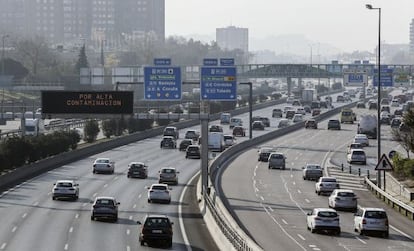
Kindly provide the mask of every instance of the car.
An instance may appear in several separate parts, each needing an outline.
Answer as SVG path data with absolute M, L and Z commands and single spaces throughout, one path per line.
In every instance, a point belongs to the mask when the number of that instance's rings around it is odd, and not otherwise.
M 295 113 L 297 114 L 306 115 L 306 112 L 304 108 L 303 107 L 299 107 L 297 108 Z
M 380 113 L 380 122 L 381 124 L 385 124 L 390 125 L 391 120 L 391 116 L 390 115 L 387 111 L 384 111 Z
M 147 215 L 143 221 L 143 223 L 137 221 L 138 225 L 142 225 L 141 230 L 139 236 L 139 241 L 141 246 L 145 245 L 145 244 L 149 245 L 154 244 L 164 244 L 167 248 L 171 248 L 173 243 L 173 227 L 172 229 L 173 224 L 170 220 L 167 215 Z
M 104 219 L 110 219 L 114 221 L 115 223 L 118 219 L 118 207 L 120 204 L 114 197 L 98 196 L 100 197 L 96 197 L 93 203 L 92 208 L 91 216 L 91 220 Z
M 170 189 L 167 184 L 153 184 L 149 187 L 147 187 L 148 191 L 147 195 L 148 195 L 147 201 L 149 202 L 147 203 L 157 202 L 161 203 L 161 202 L 165 203 L 170 204 L 171 200 Z
M 391 128 L 395 128 L 398 129 L 402 121 L 403 120 L 399 117 L 394 118 L 392 119 L 390 124 Z
M 400 101 L 397 97 L 397 99 L 393 99 L 391 102 L 391 106 L 394 107 L 399 107 L 400 103 Z
M 161 141 L 160 144 L 160 148 L 167 148 L 176 149 L 177 147 L 176 139 L 172 136 L 164 136 Z
M 320 101 L 320 108 L 326 108 L 327 110 L 328 106 L 328 102 L 324 101 Z
M 290 125 L 290 121 L 287 119 L 282 119 L 279 121 L 278 128 L 282 128 L 286 127 Z
M 399 109 L 395 109 L 394 112 L 394 116 L 403 116 L 403 109 L 401 108 L 397 108 Z
M 304 109 L 306 113 L 311 113 L 312 110 L 310 106 L 309 105 L 305 105 L 304 107 L 303 105 L 303 109 Z
M 292 119 L 293 118 L 295 114 L 295 110 L 288 110 L 287 112 L 286 110 L 285 118 L 288 119 Z
M 384 112 L 385 111 L 389 113 L 390 115 L 391 111 L 390 106 L 388 105 L 383 105 L 382 107 L 381 105 L 381 110 L 379 111 Z
M 252 124 L 252 130 L 264 130 L 265 128 L 265 127 L 262 121 L 254 121 Z
M 370 110 L 374 110 L 378 109 L 378 106 L 376 102 L 371 102 L 370 104 L 369 102 L 368 109 Z
M 316 120 L 314 119 L 309 119 L 305 121 L 305 127 L 306 129 L 309 128 L 317 129 L 318 128 L 318 124 Z
M 231 129 L 237 126 L 243 126 L 243 122 L 241 118 L 234 117 L 233 116 L 230 120 L 229 128 Z
M 302 106 L 301 102 L 297 99 L 295 99 L 292 101 L 292 105 L 295 106 Z
M 270 122 L 269 118 L 260 116 L 256 116 L 252 118 L 252 121 L 262 121 L 263 125 L 266 127 L 270 127 Z
M 79 199 L 79 184 L 72 180 L 58 180 L 52 185 L 54 185 L 52 191 L 52 200 L 55 200 L 61 198 L 69 198 L 75 200 Z
M 303 121 L 303 115 L 301 114 L 295 114 L 292 119 L 293 124 L 294 123 L 301 122 Z
M 279 118 L 283 117 L 283 112 L 280 108 L 276 108 L 272 110 L 272 117 L 281 117 Z
M 368 135 L 362 134 L 356 134 L 354 138 L 353 143 L 358 143 L 362 144 L 365 148 L 365 146 L 369 146 L 369 140 L 367 136 Z
M 188 146 L 193 144 L 193 140 L 189 139 L 185 139 L 181 141 L 179 145 L 179 151 L 184 151 L 186 150 Z
M 267 162 L 270 154 L 273 150 L 273 148 L 267 147 L 261 147 L 258 151 L 258 161 L 265 162 Z
M 328 231 L 332 232 L 336 235 L 340 235 L 341 231 L 340 224 L 340 219 L 338 214 L 335 209 L 327 208 L 314 208 L 312 211 L 307 214 L 307 229 L 311 231 L 311 233 L 315 233 L 319 231 Z
M 382 98 L 380 102 L 380 105 L 389 105 L 390 103 L 389 104 L 389 99 L 387 98 Z
M 142 178 L 144 179 L 148 177 L 148 166 L 143 163 L 144 162 L 130 162 L 128 165 L 127 178 Z
M 244 127 L 240 126 L 235 126 L 233 129 L 233 136 L 237 136 L 244 137 L 246 136 L 246 131 Z
M 366 165 L 366 155 L 364 150 L 362 149 L 351 149 L 350 153 L 347 154 L 347 162 L 351 164 L 356 163 L 360 163 L 364 165 Z
M 326 193 L 328 193 L 330 194 L 333 190 L 341 188 L 335 177 L 333 177 L 321 176 L 318 181 L 315 185 L 315 193 L 317 193 L 319 195 Z
M 174 168 L 170 167 L 163 167 L 159 172 L 159 181 L 157 181 L 161 184 L 162 183 L 172 184 L 177 185 L 178 183 L 178 176 L 179 172 Z
M 321 111 L 320 109 L 313 109 L 311 113 L 311 116 L 315 116 L 320 115 Z
M 109 173 L 113 174 L 114 172 L 115 166 L 115 162 L 108 158 L 98 158 L 94 161 L 93 166 L 93 173 Z
M 200 147 L 199 145 L 191 145 L 187 147 L 186 152 L 185 158 L 194 158 L 199 159 L 201 158 L 201 154 Z
M 163 136 L 171 136 L 175 138 L 176 139 L 180 138 L 179 137 L 179 132 L 177 128 L 173 126 L 169 126 L 165 127 L 163 132 Z
M 225 134 L 224 137 L 225 147 L 229 147 L 235 144 L 236 142 L 236 140 L 233 135 L 231 135 Z
M 228 124 L 230 123 L 231 115 L 230 113 L 221 113 L 220 116 L 220 124 Z
M 345 100 L 344 96 L 340 95 L 338 95 L 336 101 L 337 102 L 345 102 Z
M 303 168 L 302 166 L 303 171 L 302 169 L 303 176 L 302 174 L 304 180 L 317 180 L 321 177 L 323 176 L 323 171 L 322 167 L 318 164 L 306 164 Z
M 350 153 L 352 149 L 363 149 L 363 145 L 360 143 L 351 143 L 351 144 L 347 146 L 347 154 L 349 154 Z
M 289 97 L 286 99 L 286 103 L 291 104 L 292 104 L 295 99 L 294 97 Z
M 277 152 L 271 152 L 268 159 L 268 169 L 271 169 L 278 168 L 282 170 L 285 170 L 286 168 L 286 157 L 283 153 Z
M 354 216 L 354 228 L 355 232 L 359 232 L 361 236 L 362 235 L 372 232 L 381 233 L 384 238 L 388 238 L 389 234 L 389 223 L 387 214 L 385 210 L 381 208 L 369 208 L 359 207 L 356 212 Z
M 223 132 L 223 127 L 219 125 L 210 125 L 209 130 L 209 132 Z
M 335 189 L 331 194 L 328 199 L 328 206 L 331 208 L 338 209 L 342 209 L 356 211 L 357 209 L 357 198 L 353 190 L 347 189 Z
M 312 109 L 320 109 L 321 108 L 320 101 L 312 101 L 310 107 Z
M 285 113 L 288 111 L 293 110 L 295 109 L 291 106 L 285 106 L 283 110 L 284 114 Z
M 187 130 L 185 134 L 185 138 L 184 136 L 185 139 L 197 140 L 199 138 L 200 134 L 198 131 L 194 130 Z
M 341 130 L 341 124 L 339 120 L 335 119 L 330 119 L 328 122 L 328 130 L 332 130 L 333 129 L 337 130 Z

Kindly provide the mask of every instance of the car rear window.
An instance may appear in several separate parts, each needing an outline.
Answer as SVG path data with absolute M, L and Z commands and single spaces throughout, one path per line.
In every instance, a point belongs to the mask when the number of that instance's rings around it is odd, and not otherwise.
M 106 199 L 99 199 L 98 201 L 97 199 L 96 205 L 101 206 L 114 206 L 114 202 L 112 200 Z
M 354 156 L 355 155 L 359 155 L 363 156 L 366 154 L 362 151 L 353 151 Z
M 167 219 L 163 218 L 147 218 L 146 223 L 145 221 L 145 226 L 148 227 L 169 227 L 169 221 Z
M 279 154 L 273 154 L 272 153 L 271 158 L 276 159 L 283 159 L 284 158 L 283 155 Z
M 318 216 L 320 217 L 324 217 L 333 218 L 337 217 L 339 215 L 335 212 L 325 211 L 320 211 L 322 212 L 318 212 Z
M 337 195 L 341 197 L 355 197 L 355 194 L 350 192 L 339 192 Z
M 109 160 L 105 159 L 100 159 L 96 160 L 96 163 L 109 163 Z
M 162 171 L 160 172 L 165 173 L 175 173 L 175 170 L 171 169 L 162 169 Z
M 165 186 L 152 186 L 152 189 L 157 190 L 167 190 L 167 187 Z
M 336 179 L 334 178 L 324 178 L 320 181 L 323 182 L 336 182 Z
M 308 164 L 307 169 L 321 169 L 321 167 L 316 165 L 309 165 Z
M 61 182 L 63 183 L 57 183 L 57 187 L 72 187 L 72 183 L 64 182 L 66 183 Z
M 366 211 L 365 213 L 365 217 L 368 218 L 379 219 L 383 219 L 387 218 L 387 216 L 386 212 L 382 211 Z

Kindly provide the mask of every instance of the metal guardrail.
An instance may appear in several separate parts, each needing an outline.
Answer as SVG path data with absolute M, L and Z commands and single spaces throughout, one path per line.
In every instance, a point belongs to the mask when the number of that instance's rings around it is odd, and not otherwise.
M 376 197 L 377 197 L 383 201 L 387 204 L 390 205 L 399 212 L 412 220 L 414 220 L 414 208 L 394 198 L 390 195 L 381 189 L 379 187 L 366 177 L 365 178 L 365 182 L 369 190 L 374 193 Z

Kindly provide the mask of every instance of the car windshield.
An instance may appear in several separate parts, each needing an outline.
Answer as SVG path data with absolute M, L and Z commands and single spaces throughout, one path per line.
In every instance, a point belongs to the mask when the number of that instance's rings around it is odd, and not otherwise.
M 354 151 L 353 154 L 356 155 L 364 155 L 366 154 L 362 151 Z
M 386 219 L 387 217 L 386 212 L 382 211 L 367 211 L 365 212 L 365 216 L 366 218 L 381 219 Z
M 322 168 L 318 165 L 307 165 L 307 169 L 320 169 Z
M 72 183 L 66 182 L 62 183 L 64 182 L 59 182 L 61 183 L 57 183 L 57 187 L 72 187 Z
M 168 219 L 164 218 L 147 218 L 147 220 L 145 222 L 145 226 L 148 227 L 165 227 L 169 227 L 169 223 Z
M 355 197 L 355 194 L 350 192 L 338 192 L 337 196 L 344 197 Z
M 339 215 L 335 212 L 327 211 L 320 211 L 322 212 L 318 212 L 318 216 L 321 217 L 334 218 L 338 216 Z

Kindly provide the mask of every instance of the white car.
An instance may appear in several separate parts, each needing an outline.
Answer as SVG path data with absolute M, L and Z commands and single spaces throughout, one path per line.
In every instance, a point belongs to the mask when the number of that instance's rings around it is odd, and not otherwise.
M 360 207 L 356 212 L 354 218 L 354 228 L 355 232 L 359 232 L 362 236 L 363 235 L 369 232 L 380 232 L 384 238 L 388 238 L 389 234 L 389 223 L 386 211 L 381 208 L 364 208 Z
M 336 210 L 329 208 L 314 208 L 312 211 L 307 214 L 307 229 L 314 233 L 318 231 L 330 231 L 334 233 L 336 235 L 340 235 L 341 232 L 339 215 L 337 214 Z
M 368 135 L 362 134 L 356 134 L 354 138 L 353 144 L 354 143 L 359 143 L 363 145 L 364 146 L 369 146 L 369 140 L 367 136 Z
M 234 136 L 232 135 L 224 135 L 224 140 L 226 148 L 227 147 L 229 147 L 235 144 L 236 142 L 236 140 Z
M 359 163 L 365 165 L 366 165 L 366 155 L 364 150 L 362 149 L 351 149 L 350 153 L 348 154 L 347 155 L 347 162 L 351 164 L 355 163 Z
M 296 109 L 296 113 L 299 114 L 306 115 L 306 112 L 304 108 L 303 107 L 299 107 Z
M 330 193 L 334 191 L 335 189 L 339 189 L 340 187 L 335 177 L 331 177 L 323 176 L 324 177 L 320 177 L 318 181 L 315 185 L 315 193 L 317 193 L 319 195 L 323 193 Z
M 293 117 L 292 121 L 294 122 L 292 123 L 302 122 L 303 120 L 303 115 L 301 114 L 295 114 Z
M 93 166 L 93 173 L 109 173 L 113 174 L 114 172 L 115 166 L 115 162 L 110 160 L 109 158 L 98 158 L 94 161 Z
M 52 192 L 52 199 L 55 200 L 59 198 L 71 198 L 75 200 L 79 199 L 79 185 L 72 180 L 57 180 L 53 187 Z
M 351 153 L 351 150 L 354 149 L 363 149 L 363 145 L 359 143 L 350 143 L 352 144 L 348 145 L 347 150 L 347 154 Z
M 353 190 L 347 189 L 335 189 L 332 193 L 328 199 L 328 204 L 330 208 L 339 209 L 346 209 L 354 211 L 358 210 L 357 209 L 357 198 Z
M 170 190 L 171 190 L 167 184 L 152 184 L 151 187 L 148 187 L 148 203 L 157 202 L 163 202 L 169 204 L 170 204 L 171 200 Z

